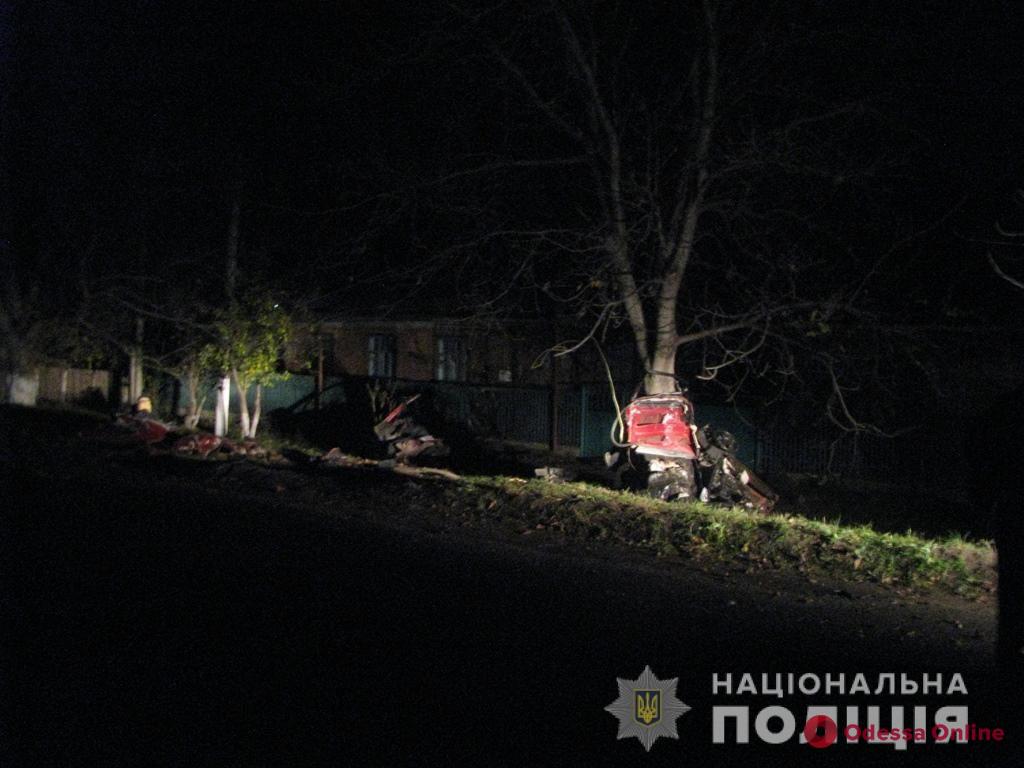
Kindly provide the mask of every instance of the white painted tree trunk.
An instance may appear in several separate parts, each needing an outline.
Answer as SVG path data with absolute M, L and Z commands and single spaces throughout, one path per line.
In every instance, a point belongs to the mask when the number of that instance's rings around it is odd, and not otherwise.
M 225 376 L 221 378 L 218 388 L 218 394 L 215 412 L 215 435 L 222 437 L 226 436 L 228 432 L 230 404 L 230 394 L 231 382 L 230 377 Z
M 141 348 L 136 347 L 131 353 L 129 357 L 129 385 L 128 398 L 130 403 L 136 403 L 143 393 L 143 370 L 142 353 Z
M 141 317 L 136 319 L 135 338 L 135 344 L 129 356 L 129 399 L 132 404 L 136 403 L 143 394 L 144 382 L 143 359 L 143 345 L 144 321 Z
M 249 431 L 245 436 L 254 439 L 257 431 L 260 419 L 262 407 L 262 385 L 257 383 L 255 390 L 255 401 Z

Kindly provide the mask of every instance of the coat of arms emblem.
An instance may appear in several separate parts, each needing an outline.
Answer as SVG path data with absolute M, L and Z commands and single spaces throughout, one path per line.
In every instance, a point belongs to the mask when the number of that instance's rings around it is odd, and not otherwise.
M 661 681 L 655 677 L 648 665 L 636 680 L 617 678 L 619 697 L 604 709 L 619 719 L 618 739 L 636 737 L 648 752 L 659 736 L 678 738 L 676 719 L 691 708 L 676 698 L 677 678 Z
M 638 690 L 634 692 L 635 694 L 635 707 L 634 716 L 636 721 L 646 726 L 652 725 L 660 720 L 661 714 L 661 690 Z

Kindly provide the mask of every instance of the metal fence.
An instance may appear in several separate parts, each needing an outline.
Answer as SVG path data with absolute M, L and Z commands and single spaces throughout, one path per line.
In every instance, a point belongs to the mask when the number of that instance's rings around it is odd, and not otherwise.
M 105 403 L 110 396 L 111 376 L 109 371 L 103 370 L 51 367 L 41 367 L 39 371 L 39 382 L 38 399 L 47 401 L 65 403 L 75 402 L 90 398 Z
M 360 407 L 354 400 L 363 400 L 367 388 L 376 385 L 387 387 L 397 398 L 416 392 L 424 394 L 430 405 L 442 418 L 481 437 L 520 443 L 547 444 L 551 439 L 553 398 L 550 388 L 542 386 L 483 385 L 460 382 L 430 382 L 396 379 L 386 381 L 363 377 L 327 377 L 319 401 L 322 407 L 347 403 Z M 568 385 L 559 389 L 555 418 L 558 446 L 576 450 L 583 457 L 599 456 L 613 448 L 611 434 L 617 417 L 616 404 L 608 385 Z M 753 466 L 760 466 L 759 441 L 753 413 L 731 407 L 696 405 L 698 423 L 709 423 L 734 433 L 740 445 L 740 458 Z M 263 390 L 263 407 L 265 412 L 281 409 L 298 411 L 315 408 L 315 378 L 308 375 L 294 375 Z M 619 387 L 616 396 L 620 408 L 627 403 L 631 392 Z M 239 403 L 237 391 L 232 390 L 232 408 L 237 410 Z M 184 405 L 180 393 L 175 400 L 179 409 Z M 210 381 L 204 388 L 211 392 L 216 383 Z M 214 401 L 210 396 L 206 407 Z
M 830 431 L 826 429 L 775 425 L 767 426 L 757 411 L 733 406 L 695 402 L 696 422 L 731 431 L 737 439 L 739 458 L 761 473 L 798 473 L 884 482 L 912 480 L 934 464 L 915 462 L 916 453 L 887 438 Z M 549 387 L 403 380 L 378 381 L 357 377 L 327 377 L 319 399 L 321 407 L 348 404 L 352 407 L 367 407 L 366 387 L 376 384 L 389 388 L 398 398 L 419 391 L 438 416 L 481 437 L 521 443 L 548 444 L 552 427 L 552 395 Z M 558 391 L 557 434 L 559 446 L 577 450 L 580 456 L 593 457 L 613 448 L 610 434 L 616 419 L 616 406 L 607 384 L 566 386 Z M 280 409 L 299 411 L 316 408 L 315 377 L 307 375 L 295 375 L 263 390 L 264 412 Z M 632 393 L 623 387 L 616 392 L 619 407 L 624 406 Z M 232 391 L 232 409 L 238 408 L 238 392 Z M 180 389 L 175 399 L 179 408 L 183 405 Z M 933 483 L 934 479 L 921 477 L 921 482 Z M 208 409 L 214 398 L 207 398 Z
M 759 470 L 769 473 L 797 473 L 821 476 L 840 476 L 847 479 L 885 482 L 895 479 L 900 465 L 896 443 L 891 439 L 856 433 L 799 430 L 776 427 L 762 430 L 759 435 Z
M 552 428 L 552 396 L 549 388 L 516 386 L 478 385 L 459 383 L 441 383 L 407 382 L 410 388 L 429 391 L 436 407 L 445 418 L 458 423 L 479 436 L 523 443 L 548 443 Z M 557 433 L 559 445 L 579 448 L 583 416 L 579 388 L 567 388 L 559 391 L 557 407 Z

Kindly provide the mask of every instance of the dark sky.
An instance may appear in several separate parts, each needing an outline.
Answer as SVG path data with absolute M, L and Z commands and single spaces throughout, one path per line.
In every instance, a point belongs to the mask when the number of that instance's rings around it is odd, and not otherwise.
M 225 189 L 236 176 L 244 180 L 250 250 L 273 271 L 294 269 L 317 254 L 342 251 L 361 238 L 366 211 L 357 204 L 400 183 L 409 168 L 426 173 L 457 167 L 461 153 L 488 150 L 503 137 L 500 103 L 488 73 L 474 59 L 453 60 L 449 49 L 431 57 L 432 29 L 445 26 L 445 16 L 430 5 L 368 2 L 284 2 L 228 3 L 172 0 L 71 2 L 67 0 L 33 0 L 2 16 L 5 67 L 12 83 L 5 108 L 7 156 L 13 179 L 12 231 L 22 259 L 42 251 L 70 256 L 88 238 L 99 238 L 111 266 L 130 261 L 139 249 L 166 257 L 175 252 L 220 252 L 227 211 Z M 900 157 L 884 196 L 894 224 L 929 225 L 958 204 L 935 245 L 953 244 L 955 236 L 986 237 L 1022 178 L 1020 11 L 1010 1 L 973 3 L 810 2 L 757 6 L 757 13 L 788 14 L 795 36 L 810 36 L 778 54 L 778 76 L 800 68 L 820 94 L 866 100 L 879 114 L 876 134 L 858 138 Z M 660 23 L 660 5 L 639 14 L 637 36 L 656 41 L 672 32 Z M 734 5 L 728 19 L 738 27 L 760 23 L 751 7 Z M 404 224 L 384 238 L 390 252 L 403 250 Z M 313 212 L 350 206 L 357 208 L 324 217 Z M 962 255 L 974 247 L 957 242 L 949 253 Z

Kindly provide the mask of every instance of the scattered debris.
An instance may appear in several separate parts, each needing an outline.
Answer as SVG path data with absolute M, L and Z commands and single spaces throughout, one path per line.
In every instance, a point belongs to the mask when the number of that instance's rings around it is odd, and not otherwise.
M 179 438 L 175 443 L 173 449 L 175 453 L 197 455 L 205 459 L 213 452 L 221 448 L 224 442 L 224 438 L 208 433 L 196 433 Z
M 415 477 L 432 477 L 441 478 L 453 481 L 462 480 L 459 475 L 449 470 L 443 468 L 425 467 L 416 467 L 400 464 L 396 464 L 392 469 L 395 473 Z
M 535 476 L 552 483 L 560 483 L 571 482 L 575 479 L 576 475 L 573 470 L 561 467 L 547 466 L 534 469 Z
M 451 480 L 461 480 L 460 476 L 449 470 L 441 468 L 411 466 L 394 459 L 390 459 L 378 461 L 344 453 L 336 446 L 312 461 L 316 464 L 345 468 L 374 468 L 382 470 L 389 470 L 397 474 L 413 477 L 436 477 Z
M 127 426 L 141 442 L 147 445 L 154 445 L 160 443 L 166 438 L 170 431 L 170 426 L 162 422 L 149 418 L 135 418 L 128 420 Z
M 409 406 L 419 398 L 419 394 L 409 397 L 391 411 L 374 427 L 374 431 L 380 441 L 386 444 L 389 455 L 394 457 L 395 461 L 402 464 L 419 457 L 443 457 L 449 455 L 449 450 L 442 440 L 432 435 L 408 414 Z
M 265 458 L 269 457 L 269 451 L 252 438 L 246 438 L 240 443 L 236 443 L 226 438 L 203 432 L 182 436 L 174 444 L 173 449 L 175 453 L 197 455 L 205 459 L 213 453 L 220 451 L 228 454 L 246 456 L 250 458 Z
M 250 458 L 261 459 L 269 458 L 271 452 L 255 440 L 251 438 L 244 439 L 241 445 L 236 445 L 236 453 L 244 455 Z
M 318 458 L 319 463 L 335 466 L 344 467 L 362 467 L 375 466 L 378 462 L 342 452 L 339 447 L 334 447 Z
M 112 446 L 135 447 L 141 445 L 152 446 L 164 441 L 171 432 L 171 426 L 150 417 L 148 412 L 141 411 L 137 413 L 119 415 L 113 422 L 109 422 L 92 431 L 86 436 Z

